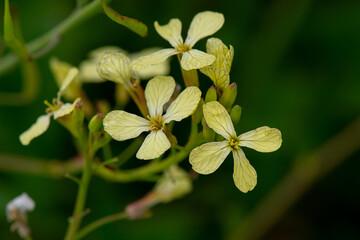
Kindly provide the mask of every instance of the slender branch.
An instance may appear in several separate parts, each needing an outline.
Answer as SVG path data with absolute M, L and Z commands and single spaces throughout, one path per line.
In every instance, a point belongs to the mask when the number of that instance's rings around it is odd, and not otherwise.
M 61 37 L 65 34 L 79 25 L 85 22 L 96 14 L 100 13 L 102 9 L 101 5 L 100 0 L 95 0 L 81 8 L 77 8 L 71 15 L 62 22 L 55 27 L 44 34 L 27 44 L 26 43 L 26 47 L 30 54 L 40 50 L 49 44 L 49 42 L 54 41 L 54 39 Z M 13 53 L 9 53 L 0 59 L 0 76 L 14 68 L 19 62 L 19 58 Z
M 83 164 L 83 158 L 74 158 L 66 161 L 43 159 L 24 157 L 14 155 L 6 154 L 0 154 L 0 171 L 4 172 L 21 173 L 42 176 L 47 177 L 62 178 L 67 173 L 75 174 L 81 172 Z
M 324 143 L 322 146 L 305 157 L 297 159 L 295 166 L 273 189 L 257 206 L 243 222 L 242 222 L 234 233 L 229 239 L 262 239 L 268 230 L 276 224 L 285 214 L 288 209 L 309 190 L 314 183 L 336 168 L 341 163 L 357 151 L 360 147 L 360 118 L 357 119 L 344 128 L 342 131 Z
M 74 239 L 80 239 L 84 237 L 89 234 L 89 233 L 106 224 L 120 220 L 126 219 L 127 218 L 127 214 L 125 212 L 121 212 L 119 213 L 113 214 L 99 219 L 91 223 L 83 228 L 76 234 Z

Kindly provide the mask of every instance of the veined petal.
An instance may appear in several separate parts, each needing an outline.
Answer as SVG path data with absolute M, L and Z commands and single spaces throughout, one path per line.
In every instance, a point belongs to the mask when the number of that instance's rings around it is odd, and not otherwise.
M 246 157 L 244 153 L 241 149 L 240 149 L 233 151 L 234 163 L 234 170 L 233 177 L 236 187 L 241 191 L 245 193 L 252 190 L 256 186 L 257 182 L 257 174 L 255 170 L 249 162 Z
M 230 80 L 228 72 L 224 69 L 218 68 L 216 68 L 212 66 L 206 66 L 206 67 L 199 69 L 202 73 L 206 75 L 214 82 L 215 86 L 219 87 L 222 89 L 224 89 L 229 86 Z
M 189 87 L 188 87 L 183 91 L 179 95 L 174 102 L 172 102 L 163 118 L 165 123 L 169 123 L 171 121 L 179 121 L 191 115 L 196 109 L 200 100 L 201 96 L 201 92 L 198 87 L 193 86 Z
M 200 69 L 201 68 L 210 65 L 215 61 L 216 57 L 212 55 L 195 49 L 191 49 L 191 50 L 184 52 L 182 57 L 181 60 L 181 65 L 184 70 Z
M 183 43 L 183 40 L 181 34 L 182 23 L 181 22 L 179 19 L 171 19 L 168 24 L 164 25 L 159 25 L 159 24 L 156 20 L 154 24 L 156 30 L 160 36 L 166 40 L 175 48 L 179 45 Z
M 81 101 L 81 100 L 82 99 L 78 98 L 72 103 L 66 103 L 62 105 L 59 109 L 53 112 L 54 114 L 54 119 L 56 119 L 64 116 L 69 114 L 74 110 L 77 103 Z
M 131 64 L 130 60 L 125 54 L 118 52 L 109 52 L 104 54 L 104 55 L 101 59 L 97 68 L 97 72 L 102 78 L 110 80 L 116 82 L 116 83 L 125 84 L 126 81 L 132 78 L 132 71 L 130 65 Z
M 239 146 L 243 146 L 248 147 L 260 152 L 270 152 L 275 151 L 280 148 L 280 147 L 282 143 L 282 138 L 281 133 L 278 129 L 274 128 L 270 128 L 266 126 L 264 126 L 240 135 L 239 137 L 240 143 L 239 141 Z
M 135 71 L 139 71 L 153 65 L 156 65 L 161 63 L 168 59 L 169 57 L 178 53 L 178 51 L 177 50 L 173 48 L 168 48 L 170 49 L 163 49 L 156 52 L 152 54 L 145 56 L 141 57 L 137 59 L 132 62 L 132 67 Z
M 149 134 L 145 139 L 143 143 L 135 156 L 139 159 L 147 160 L 154 159 L 161 156 L 165 151 L 169 149 L 171 145 L 165 134 L 162 130 L 158 130 L 160 131 L 154 131 Z
M 170 71 L 170 67 L 169 60 L 167 60 L 159 64 L 151 66 L 136 72 L 141 79 L 147 79 L 151 78 L 155 76 L 163 76 L 168 75 Z M 157 47 L 152 47 L 154 48 L 148 48 L 141 51 L 137 53 L 132 53 L 130 59 L 136 59 L 142 56 L 145 56 L 153 53 L 161 49 Z
M 97 70 L 97 66 L 104 54 L 108 52 L 120 52 L 126 54 L 125 51 L 120 48 L 116 46 L 104 46 L 93 50 L 88 54 L 89 58 L 85 60 L 80 63 L 79 68 L 80 74 L 79 72 L 80 81 L 83 82 L 98 83 L 103 82 L 106 80 L 102 78 L 98 74 Z
M 37 137 L 44 133 L 48 128 L 50 123 L 50 115 L 48 114 L 46 115 L 41 115 L 41 116 L 37 118 L 36 122 L 27 130 L 20 135 L 20 140 L 23 145 L 29 145 L 32 140 Z
M 150 125 L 150 121 L 134 114 L 128 113 L 124 111 L 120 110 L 115 110 L 107 114 L 103 120 L 104 130 L 112 136 L 115 140 L 122 141 L 129 139 L 134 138 L 138 136 L 145 131 L 149 131 Z
M 236 132 L 235 132 L 233 124 L 229 115 L 225 108 L 218 102 L 217 101 L 214 101 L 204 104 L 203 108 L 203 112 L 206 122 L 210 128 L 211 128 L 217 133 L 221 135 L 225 138 L 229 140 L 232 137 L 236 137 Z
M 163 107 L 165 103 L 167 103 L 170 99 L 174 91 L 175 87 L 175 80 L 170 76 L 157 76 L 150 80 L 147 85 L 145 91 L 145 97 L 149 111 L 150 117 L 155 118 L 157 114 L 158 114 L 162 115 L 163 111 Z
M 189 160 L 194 170 L 195 171 L 201 174 L 210 174 L 217 170 L 229 154 L 231 150 L 228 144 L 228 141 L 224 141 L 220 142 L 212 142 L 203 144 L 197 147 L 190 152 Z
M 218 31 L 222 26 L 224 23 L 224 18 L 223 14 L 215 12 L 207 11 L 199 13 L 193 18 L 193 19 L 191 23 L 185 43 L 186 44 L 191 48 L 195 45 L 196 42 L 203 38 L 211 35 Z

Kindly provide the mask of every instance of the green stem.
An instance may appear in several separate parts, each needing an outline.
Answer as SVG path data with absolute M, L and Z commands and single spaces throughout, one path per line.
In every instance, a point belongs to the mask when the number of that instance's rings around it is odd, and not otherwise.
M 79 145 L 84 157 L 84 161 L 83 172 L 79 187 L 75 205 L 74 211 L 72 216 L 65 236 L 64 240 L 72 240 L 77 232 L 80 226 L 82 219 L 86 200 L 87 196 L 88 189 L 91 178 L 92 172 L 93 153 L 91 150 L 87 150 L 85 143 L 87 138 L 83 135 L 79 136 L 78 141 Z M 80 130 L 79 133 L 80 135 Z
M 196 69 L 190 70 L 188 71 L 183 69 L 181 65 L 181 55 L 179 54 L 177 54 L 180 65 L 181 70 L 183 79 L 186 87 L 192 86 L 196 86 L 199 87 L 198 73 Z
M 123 212 L 119 213 L 118 213 L 107 216 L 99 219 L 93 222 L 86 226 L 78 232 L 74 239 L 80 239 L 84 237 L 90 233 L 91 232 L 104 225 L 109 223 L 127 218 L 127 214 Z
M 110 181 L 121 182 L 128 182 L 136 180 L 142 180 L 150 175 L 160 172 L 164 170 L 173 164 L 175 164 L 187 158 L 191 150 L 202 142 L 202 139 L 199 137 L 197 124 L 192 121 L 190 137 L 188 142 L 183 150 L 171 155 L 163 161 L 156 162 L 152 162 L 142 167 L 137 168 L 137 169 L 113 171 L 109 169 L 105 168 L 98 168 L 94 174 L 99 176 Z
M 102 9 L 101 5 L 100 0 L 95 0 L 81 8 L 77 9 L 66 19 L 54 28 L 27 44 L 26 43 L 26 47 L 30 54 L 40 50 L 51 42 L 55 39 L 61 37 L 69 31 L 73 29 L 77 26 L 85 22 L 96 14 L 100 13 Z M 19 63 L 19 59 L 14 53 L 10 53 L 0 59 L 0 76 L 9 71 Z

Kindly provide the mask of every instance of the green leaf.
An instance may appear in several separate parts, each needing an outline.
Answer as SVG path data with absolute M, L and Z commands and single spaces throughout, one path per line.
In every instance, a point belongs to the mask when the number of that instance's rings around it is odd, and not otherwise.
M 130 18 L 119 14 L 109 7 L 106 4 L 105 0 L 101 0 L 101 4 L 107 16 L 114 21 L 126 27 L 139 35 L 143 37 L 147 36 L 148 29 L 146 25 L 143 23 L 135 19 Z
M 25 60 L 29 58 L 29 54 L 25 46 L 22 41 L 18 38 L 16 37 L 15 32 L 14 26 L 11 15 L 9 4 L 9 0 L 5 0 L 4 24 L 4 40 L 7 46 L 9 46 L 21 59 Z

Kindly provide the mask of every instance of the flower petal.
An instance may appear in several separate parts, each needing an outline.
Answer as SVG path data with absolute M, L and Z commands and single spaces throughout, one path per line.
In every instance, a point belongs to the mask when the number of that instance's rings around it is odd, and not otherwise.
M 234 163 L 234 170 L 233 177 L 236 187 L 241 191 L 245 193 L 249 191 L 253 190 L 257 183 L 257 174 L 255 170 L 249 162 L 246 157 L 244 153 L 241 149 L 240 149 L 233 151 Z
M 104 126 L 104 130 L 110 134 L 115 140 L 122 141 L 129 139 L 134 138 L 138 136 L 143 132 L 149 130 L 150 122 L 148 120 L 138 116 L 134 114 L 131 114 L 121 110 L 112 111 L 106 115 L 103 121 Z
M 81 100 L 82 99 L 78 98 L 72 103 L 66 103 L 62 105 L 59 109 L 53 112 L 54 114 L 54 119 L 56 119 L 62 117 L 71 113 L 75 108 L 76 104 L 80 102 Z
M 179 95 L 174 102 L 172 102 L 163 118 L 165 123 L 169 123 L 171 121 L 179 121 L 191 115 L 196 109 L 200 100 L 201 96 L 201 92 L 198 87 L 193 86 L 189 87 L 188 87 L 183 91 Z
M 214 82 L 215 86 L 219 87 L 222 89 L 224 89 L 229 86 L 230 80 L 228 72 L 224 69 L 216 68 L 212 66 L 206 66 L 206 67 L 199 69 L 202 73 L 206 75 Z
M 147 85 L 145 91 L 145 97 L 149 111 L 150 117 L 155 118 L 157 114 L 162 115 L 163 111 L 163 107 L 165 103 L 167 103 L 170 99 L 174 91 L 175 87 L 175 80 L 170 76 L 157 76 L 150 80 Z
M 168 48 L 170 49 L 163 49 L 156 52 L 152 54 L 141 57 L 137 59 L 132 62 L 132 67 L 135 71 L 139 71 L 148 67 L 159 64 L 163 62 L 169 58 L 169 57 L 178 53 L 178 51 L 177 50 L 173 48 Z
M 248 147 L 260 152 L 270 152 L 275 151 L 280 148 L 280 147 L 282 143 L 282 138 L 281 133 L 278 129 L 274 128 L 270 128 L 266 126 L 264 126 L 240 135 L 239 137 L 240 141 L 239 146 L 243 146 Z
M 181 65 L 184 70 L 200 69 L 201 68 L 210 65 L 215 61 L 216 57 L 212 55 L 195 49 L 192 49 L 188 51 L 183 53 L 183 55 L 181 59 Z
M 41 116 L 37 118 L 36 122 L 27 130 L 20 135 L 20 142 L 24 145 L 29 145 L 32 140 L 37 137 L 44 133 L 48 128 L 50 123 L 50 115 L 48 114 L 46 115 L 41 115 Z
M 203 109 L 203 113 L 206 121 L 209 127 L 211 128 L 217 133 L 221 135 L 225 138 L 229 140 L 232 137 L 236 137 L 236 132 L 235 132 L 233 124 L 229 115 L 225 108 L 218 102 L 217 101 L 214 101 L 204 104 Z
M 212 142 L 203 144 L 197 147 L 190 152 L 189 160 L 192 166 L 193 170 L 201 174 L 210 174 L 217 170 L 229 154 L 231 150 L 228 145 L 228 141 L 224 141 L 220 142 Z
M 113 81 L 117 83 L 124 84 L 130 79 L 131 79 L 133 74 L 130 66 L 131 62 L 129 58 L 124 54 L 119 52 L 109 52 L 104 54 L 104 55 L 101 59 L 97 68 L 97 71 L 100 76 L 105 79 Z
M 139 159 L 147 160 L 154 159 L 161 156 L 165 151 L 169 149 L 171 145 L 165 134 L 162 130 L 158 130 L 160 131 L 154 131 L 149 134 L 145 139 L 142 145 L 135 156 Z
M 170 65 L 168 60 L 159 64 L 148 67 L 148 68 L 137 71 L 138 76 L 142 79 L 147 79 L 151 78 L 155 76 L 164 76 L 169 74 L 170 70 Z M 131 55 L 131 59 L 134 59 L 151 54 L 161 49 L 157 47 L 152 47 L 154 48 L 148 48 L 141 51 L 137 53 L 132 53 Z
M 78 75 L 79 74 L 79 70 L 75 67 L 72 67 L 68 72 L 64 80 L 63 81 L 59 91 L 58 90 L 58 94 L 61 94 L 71 83 Z
M 193 19 L 191 23 L 185 43 L 186 44 L 190 46 L 191 49 L 194 46 L 196 42 L 203 38 L 211 35 L 218 31 L 222 26 L 224 23 L 224 18 L 223 14 L 215 12 L 207 11 L 199 13 L 193 18 Z
M 168 24 L 164 25 L 161 26 L 156 20 L 154 24 L 156 30 L 160 36 L 166 40 L 175 48 L 180 44 L 184 43 L 181 35 L 182 22 L 178 19 L 171 19 Z

